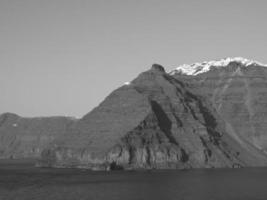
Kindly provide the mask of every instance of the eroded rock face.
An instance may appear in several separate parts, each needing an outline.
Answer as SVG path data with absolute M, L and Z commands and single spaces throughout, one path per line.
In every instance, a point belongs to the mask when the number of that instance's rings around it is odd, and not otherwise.
M 224 167 L 261 166 L 267 166 L 267 158 L 266 154 L 267 142 L 266 130 L 267 122 L 267 68 L 259 63 L 250 61 L 246 59 L 239 58 L 193 64 L 183 66 L 171 73 L 166 73 L 162 65 L 154 64 L 149 71 L 140 74 L 137 78 L 114 91 L 97 107 L 80 119 L 75 120 L 70 118 L 61 117 L 43 118 L 24 118 L 8 113 L 0 115 L 0 158 L 38 158 L 38 166 L 87 168 L 95 170 L 144 169 L 172 169 Z
M 213 167 L 258 166 L 267 164 L 266 155 L 251 146 L 251 150 L 238 142 L 236 136 L 228 131 L 229 127 L 220 117 L 212 106 L 212 102 L 207 101 L 202 97 L 187 89 L 187 85 L 180 81 L 185 77 L 174 77 L 166 73 L 162 66 L 153 65 L 151 70 L 141 74 L 129 84 L 125 85 L 111 93 L 99 106 L 75 123 L 64 135 L 56 140 L 42 152 L 42 158 L 38 164 L 42 166 L 65 167 L 80 167 L 104 170 L 112 169 L 161 168 L 175 168 L 179 169 L 188 168 Z
M 5 158 L 11 158 L 15 159 L 20 158 L 39 158 L 42 151 L 45 148 L 57 137 L 58 137 L 64 133 L 74 121 L 73 119 L 69 118 L 61 117 L 27 118 L 23 118 L 17 115 L 9 113 L 4 114 L 0 115 L 0 159 Z
M 210 101 L 218 113 L 226 123 L 226 131 L 233 136 L 238 143 L 257 157 L 260 152 L 266 155 L 267 143 L 267 67 L 259 63 L 248 62 L 248 63 L 233 61 L 224 66 L 211 67 L 210 69 L 202 73 L 195 75 L 189 75 L 178 73 L 173 74 L 173 77 L 183 81 L 192 92 L 203 96 L 206 100 Z

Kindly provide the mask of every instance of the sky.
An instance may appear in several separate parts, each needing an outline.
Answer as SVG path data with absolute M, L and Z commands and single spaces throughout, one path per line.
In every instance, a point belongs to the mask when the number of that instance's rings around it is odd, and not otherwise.
M 163 65 L 168 72 L 183 63 L 191 63 L 239 56 L 267 63 L 267 0 L 252 0 L 172 0 L 94 0 L 0 0 L 0 113 L 11 112 L 27 117 L 42 116 L 56 116 L 60 115 L 81 117 L 99 104 L 110 92 L 119 87 L 125 82 L 133 80 L 139 73 L 150 68 L 154 62 Z

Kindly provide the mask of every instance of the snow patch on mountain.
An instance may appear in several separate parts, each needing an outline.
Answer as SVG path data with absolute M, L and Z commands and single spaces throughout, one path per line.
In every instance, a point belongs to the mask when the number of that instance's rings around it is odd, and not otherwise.
M 130 85 L 132 83 L 130 82 L 125 82 L 124 85 Z
M 174 70 L 169 73 L 172 75 L 176 74 L 178 73 L 188 75 L 197 75 L 208 71 L 213 67 L 225 67 L 229 65 L 230 63 L 234 62 L 242 65 L 246 67 L 249 66 L 262 66 L 267 67 L 267 64 L 263 64 L 259 62 L 251 60 L 241 57 L 236 57 L 232 58 L 225 58 L 220 60 L 212 61 L 205 61 L 201 63 L 185 64 L 182 65 L 178 67 Z

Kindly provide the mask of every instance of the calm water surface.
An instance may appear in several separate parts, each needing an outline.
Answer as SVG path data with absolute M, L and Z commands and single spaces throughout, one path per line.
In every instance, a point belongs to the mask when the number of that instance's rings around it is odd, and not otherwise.
M 177 171 L 160 171 L 116 172 L 93 172 L 85 170 L 63 169 L 35 168 L 29 163 L 4 162 L 0 161 L 0 200 L 93 200 L 95 199 L 100 200 L 104 199 L 111 200 L 192 200 L 267 200 L 267 168 L 228 169 L 220 169 Z

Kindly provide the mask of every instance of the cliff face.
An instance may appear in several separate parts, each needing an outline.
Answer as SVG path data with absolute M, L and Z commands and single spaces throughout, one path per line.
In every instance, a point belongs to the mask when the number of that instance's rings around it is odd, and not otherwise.
M 251 151 L 255 149 L 265 154 L 267 149 L 267 136 L 266 132 L 267 128 L 267 68 L 259 63 L 251 63 L 247 65 L 236 61 L 232 61 L 223 67 L 215 67 L 208 71 L 198 74 L 194 76 L 177 73 L 173 76 L 176 78 L 183 81 L 191 91 L 197 94 L 200 94 L 212 103 L 213 106 L 222 119 L 226 122 L 226 131 L 233 136 L 240 145 Z
M 42 150 L 50 144 L 57 137 L 61 135 L 66 132 L 67 128 L 74 122 L 71 118 L 59 117 L 35 118 L 23 118 L 17 115 L 9 113 L 4 114 L 0 115 L 0 158 L 14 158 L 12 159 L 21 158 L 36 158 L 40 157 Z
M 229 127 L 220 117 L 209 101 L 187 89 L 186 85 L 177 77 L 175 78 L 164 71 L 163 67 L 153 64 L 152 69 L 139 75 L 136 79 L 111 93 L 98 107 L 78 121 L 61 137 L 57 139 L 47 148 L 43 151 L 39 165 L 43 166 L 64 167 L 82 167 L 94 169 L 120 169 L 143 168 L 179 168 L 220 167 L 231 167 L 261 165 L 267 165 L 265 154 L 253 147 L 249 148 L 238 142 L 236 136 L 228 131 Z
M 99 170 L 126 169 L 165 169 L 170 168 L 174 169 L 195 168 L 256 166 L 267 166 L 267 136 L 266 132 L 267 122 L 267 68 L 259 63 L 240 58 L 206 62 L 180 66 L 174 72 L 166 73 L 163 67 L 156 64 L 149 70 L 140 74 L 137 78 L 114 91 L 97 107 L 80 119 L 75 120 L 70 118 L 60 117 L 34 118 L 24 118 L 8 113 L 0 115 L 0 158 L 38 158 L 38 166 L 63 167 L 79 167 Z

